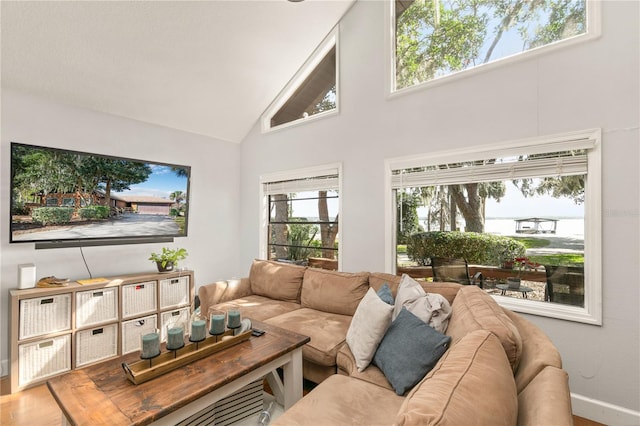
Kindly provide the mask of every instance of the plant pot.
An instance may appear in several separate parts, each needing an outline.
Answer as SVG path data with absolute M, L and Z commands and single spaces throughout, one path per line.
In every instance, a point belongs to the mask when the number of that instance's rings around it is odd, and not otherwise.
M 509 260 L 506 260 L 502 262 L 501 268 L 504 269 L 512 269 L 513 267 L 513 261 Z
M 166 262 L 165 266 L 163 268 L 162 263 L 163 262 L 156 262 L 158 271 L 161 272 L 170 272 L 174 270 L 174 263 L 172 262 Z
M 508 277 L 507 280 L 508 288 L 511 289 L 519 289 L 521 284 L 521 280 L 520 278 Z

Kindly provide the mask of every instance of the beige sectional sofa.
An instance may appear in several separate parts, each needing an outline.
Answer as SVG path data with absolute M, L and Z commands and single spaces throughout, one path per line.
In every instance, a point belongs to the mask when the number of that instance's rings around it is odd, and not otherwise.
M 521 316 L 503 308 L 478 287 L 447 283 L 419 282 L 426 292 L 443 295 L 451 305 L 451 315 L 445 334 L 451 337 L 450 346 L 431 371 L 404 395 L 398 396 L 382 371 L 373 364 L 358 372 L 354 356 L 345 341 L 353 315 L 370 287 L 377 291 L 386 283 L 395 297 L 402 277 L 381 273 L 345 273 L 258 260 L 252 263 L 249 277 L 240 280 L 219 282 L 200 287 L 199 294 L 202 312 L 207 312 L 210 306 L 237 305 L 245 316 L 310 336 L 311 340 L 303 349 L 303 371 L 305 378 L 319 384 L 306 396 L 276 420 L 273 424 L 323 425 L 354 424 L 368 425 L 385 424 L 412 425 L 435 424 L 474 424 L 565 425 L 572 424 L 571 406 L 567 374 L 562 368 L 560 355 L 548 337 L 538 328 Z

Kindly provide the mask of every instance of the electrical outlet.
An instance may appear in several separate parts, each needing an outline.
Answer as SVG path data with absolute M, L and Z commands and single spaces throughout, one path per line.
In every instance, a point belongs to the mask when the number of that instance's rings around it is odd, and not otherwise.
M 8 375 L 9 374 L 8 367 L 8 360 L 2 360 L 0 363 L 0 376 L 2 376 L 3 377 Z

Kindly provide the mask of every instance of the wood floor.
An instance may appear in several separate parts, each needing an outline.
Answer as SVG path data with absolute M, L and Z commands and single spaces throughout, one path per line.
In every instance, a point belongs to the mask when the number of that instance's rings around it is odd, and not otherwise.
M 18 393 L 13 394 L 9 394 L 9 380 L 5 377 L 0 380 L 0 425 L 5 426 L 57 426 L 62 424 L 61 419 L 61 412 L 46 385 L 40 385 Z M 574 416 L 574 426 L 605 426 L 600 423 Z

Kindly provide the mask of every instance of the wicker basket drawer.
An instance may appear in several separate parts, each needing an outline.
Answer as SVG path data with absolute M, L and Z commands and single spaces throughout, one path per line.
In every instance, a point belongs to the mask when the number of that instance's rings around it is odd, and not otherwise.
M 18 345 L 19 359 L 19 386 L 25 386 L 33 382 L 67 371 L 71 370 L 71 334 L 64 335 L 29 343 Z
M 58 295 L 36 298 L 20 300 L 20 304 L 19 339 L 25 339 L 59 331 L 71 330 L 71 292 Z
M 76 367 L 80 367 L 92 363 L 112 357 L 117 356 L 117 324 L 112 324 L 92 329 L 80 331 L 76 333 Z
M 139 318 L 122 322 L 122 354 L 126 354 L 140 349 L 140 336 L 149 333 L 157 331 L 157 314 Z
M 132 284 L 122 286 L 122 302 L 123 318 L 129 318 L 142 315 L 156 310 L 157 304 L 156 295 L 157 281 L 149 281 L 147 282 Z
M 183 323 L 184 331 L 185 336 L 190 333 L 189 326 L 190 314 L 190 310 L 188 307 L 171 311 L 163 312 L 161 315 L 161 341 L 166 341 L 167 335 L 167 326 L 173 326 L 179 323 Z
M 106 288 L 97 290 L 78 292 L 76 294 L 76 328 L 80 328 L 102 323 L 117 321 L 118 317 L 117 307 L 118 301 L 118 288 Z
M 160 308 L 162 309 L 175 306 L 183 306 L 190 303 L 189 280 L 188 276 L 166 279 L 160 281 Z

